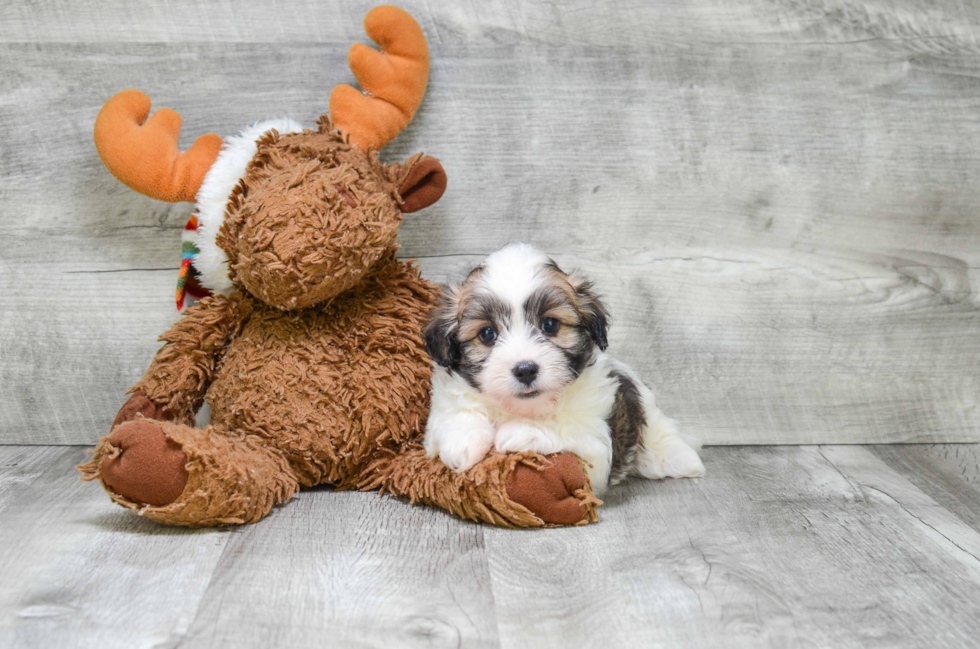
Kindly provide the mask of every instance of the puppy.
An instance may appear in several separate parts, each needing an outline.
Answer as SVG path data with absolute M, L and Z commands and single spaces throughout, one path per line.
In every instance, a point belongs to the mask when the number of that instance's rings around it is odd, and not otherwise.
M 598 494 L 632 474 L 651 479 L 702 476 L 705 470 L 696 450 L 681 437 L 675 421 L 665 416 L 656 406 L 653 393 L 630 368 L 606 354 L 608 317 L 590 282 L 576 274 L 566 274 L 548 257 L 527 244 L 512 244 L 491 255 L 458 286 L 448 289 L 424 330 L 427 349 L 434 362 L 431 407 L 424 442 L 429 457 L 438 457 L 451 469 L 464 472 L 494 448 L 501 452 L 531 451 L 546 454 L 568 451 L 586 461 L 593 490 Z

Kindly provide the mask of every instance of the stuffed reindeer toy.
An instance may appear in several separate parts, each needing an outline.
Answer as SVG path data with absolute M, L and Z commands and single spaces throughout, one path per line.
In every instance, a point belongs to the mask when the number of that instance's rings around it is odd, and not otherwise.
M 461 517 L 506 526 L 537 526 L 595 521 L 595 505 L 581 460 L 573 455 L 493 454 L 461 474 L 428 457 L 421 445 L 428 411 L 431 370 L 421 330 L 438 294 L 411 263 L 396 259 L 396 235 L 404 215 L 434 204 L 446 189 L 446 175 L 437 159 L 418 154 L 399 164 L 381 164 L 377 153 L 409 123 L 423 98 L 428 78 L 428 49 L 420 26 L 405 11 L 384 5 L 367 13 L 364 27 L 381 51 L 355 43 L 348 62 L 364 93 L 342 84 L 330 93 L 329 112 L 310 130 L 289 119 L 258 122 L 235 137 L 202 136 L 184 153 L 177 148 L 181 118 L 166 108 L 150 116 L 150 98 L 135 90 L 124 91 L 106 102 L 95 123 L 95 143 L 107 169 L 130 188 L 162 201 L 196 201 L 196 210 L 185 233 L 185 257 L 177 297 L 202 286 L 209 292 L 160 338 L 164 344 L 116 417 L 111 432 L 98 443 L 89 462 L 79 467 L 85 479 L 99 479 L 114 501 L 150 519 L 173 525 L 206 526 L 256 522 L 303 487 L 326 483 L 341 488 L 381 489 L 417 502 L 437 505 Z M 210 426 L 195 428 L 195 414 L 205 400 L 210 404 Z

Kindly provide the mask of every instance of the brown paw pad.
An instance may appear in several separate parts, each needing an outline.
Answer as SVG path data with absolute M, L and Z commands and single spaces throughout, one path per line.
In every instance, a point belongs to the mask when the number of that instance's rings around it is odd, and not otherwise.
M 586 505 L 573 494 L 585 487 L 586 479 L 582 466 L 575 457 L 567 454 L 548 456 L 548 464 L 541 470 L 521 464 L 514 467 L 507 480 L 507 491 L 511 499 L 527 508 L 543 521 L 551 524 L 572 525 L 585 518 L 588 512 Z
M 118 412 L 113 422 L 110 430 L 128 421 L 136 420 L 140 415 L 145 418 L 166 421 L 171 419 L 164 409 L 164 408 L 155 404 L 142 392 L 135 392 L 127 401 Z
M 131 500 L 155 506 L 168 505 L 179 498 L 187 482 L 186 457 L 178 444 L 168 439 L 159 424 L 145 420 L 136 420 L 119 425 L 111 433 L 108 441 L 115 450 L 103 459 L 101 467 L 101 479 L 112 491 Z

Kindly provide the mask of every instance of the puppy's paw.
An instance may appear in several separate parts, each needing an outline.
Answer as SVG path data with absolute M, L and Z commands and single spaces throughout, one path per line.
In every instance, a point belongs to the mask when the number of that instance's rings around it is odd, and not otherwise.
M 560 440 L 552 433 L 532 423 L 520 421 L 513 421 L 502 424 L 498 427 L 494 444 L 496 450 L 503 453 L 528 451 L 540 453 L 546 455 L 560 452 L 562 450 Z
M 658 445 L 655 449 L 644 449 L 643 453 L 637 457 L 637 466 L 641 475 L 649 479 L 674 478 L 697 478 L 705 475 L 705 468 L 697 452 L 685 442 L 679 439 L 673 439 L 666 443 Z
M 696 478 L 705 476 L 705 468 L 697 452 L 690 446 L 682 441 L 668 447 L 663 459 L 663 463 L 667 477 L 684 478 Z
M 439 451 L 439 457 L 446 466 L 456 472 L 464 472 L 479 462 L 488 454 L 492 447 L 492 442 L 487 443 L 482 440 L 473 439 L 469 440 L 461 440 L 456 438 L 451 441 L 444 440 Z
M 461 414 L 447 420 L 427 431 L 424 446 L 429 457 L 439 457 L 446 466 L 455 471 L 460 472 L 467 470 L 484 458 L 492 449 L 495 430 L 488 420 L 471 415 Z

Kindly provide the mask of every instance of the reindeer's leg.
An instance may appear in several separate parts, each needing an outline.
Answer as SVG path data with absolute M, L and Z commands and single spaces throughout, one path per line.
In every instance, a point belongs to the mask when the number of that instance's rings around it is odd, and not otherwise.
M 298 488 L 297 480 L 288 463 L 278 450 L 267 445 L 261 438 L 220 431 L 213 428 L 197 429 L 184 425 L 139 418 L 119 425 L 97 445 L 91 461 L 79 467 L 86 480 L 99 479 L 114 501 L 150 519 L 169 524 L 196 527 L 255 522 L 267 514 L 272 507 L 291 497 Z
M 593 495 L 580 459 L 570 454 L 543 456 L 531 453 L 491 454 L 467 471 L 458 473 L 449 469 L 437 459 L 429 459 L 421 446 L 408 444 L 398 453 L 392 453 L 372 463 L 363 473 L 360 487 L 364 489 L 381 489 L 411 500 L 441 507 L 463 518 L 510 527 L 537 527 L 551 524 L 566 525 L 598 520 L 594 508 L 601 503 Z

